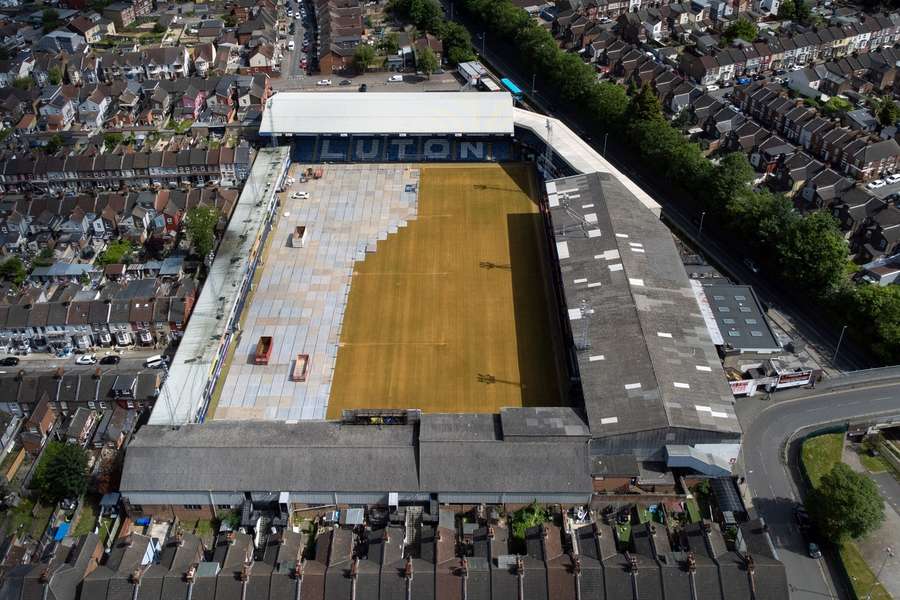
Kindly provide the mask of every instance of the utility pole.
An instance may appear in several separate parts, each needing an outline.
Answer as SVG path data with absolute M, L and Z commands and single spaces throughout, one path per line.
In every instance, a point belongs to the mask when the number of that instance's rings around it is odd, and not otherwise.
M 606 157 L 607 151 L 606 153 L 607 147 L 608 133 L 607 131 L 604 135 L 603 150 L 603 157 L 606 158 Z
M 836 362 L 837 357 L 839 352 L 844 335 L 848 325 L 844 325 L 842 328 L 838 343 L 837 344 L 833 358 L 833 362 Z

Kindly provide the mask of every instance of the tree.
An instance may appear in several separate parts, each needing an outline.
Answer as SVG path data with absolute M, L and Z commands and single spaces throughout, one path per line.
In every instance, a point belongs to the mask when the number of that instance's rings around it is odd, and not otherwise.
M 852 104 L 846 99 L 835 96 L 830 98 L 822 107 L 823 112 L 829 117 L 838 116 L 852 109 Z
M 62 82 L 63 76 L 63 72 L 61 67 L 55 65 L 48 70 L 48 74 L 49 82 L 53 85 L 58 85 Z
M 21 76 L 23 77 L 18 77 L 14 80 L 13 85 L 18 89 L 24 90 L 28 90 L 32 88 L 34 84 L 34 82 L 32 78 L 28 76 Z
M 794 19 L 802 24 L 808 24 L 812 15 L 810 6 L 803 0 L 795 0 L 795 12 Z
M 45 247 L 39 252 L 37 256 L 31 263 L 35 266 L 43 266 L 41 267 L 50 266 L 53 262 L 54 252 L 50 247 Z
M 111 264 L 125 264 L 129 262 L 134 249 L 131 243 L 127 240 L 118 240 L 109 243 L 104 251 L 96 259 L 97 264 L 103 266 Z
M 236 15 L 228 14 L 223 17 L 223 22 L 225 26 L 230 28 L 236 26 L 238 21 Z
M 380 40 L 377 47 L 381 51 L 386 55 L 393 56 L 391 55 L 396 55 L 399 50 L 399 34 L 396 32 L 389 32 Z
M 44 32 L 48 32 L 51 31 L 57 27 L 59 23 L 59 13 L 55 9 L 49 8 L 42 11 L 42 21 Z
M 164 34 L 167 30 L 167 28 L 163 25 L 158 22 L 154 24 L 153 29 L 153 33 L 158 34 Z
M 723 34 L 723 38 L 729 43 L 735 39 L 739 38 L 746 41 L 751 42 L 755 40 L 758 33 L 758 27 L 751 21 L 744 18 L 740 18 L 726 28 Z
M 796 15 L 796 9 L 795 5 L 794 0 L 782 0 L 778 10 L 777 15 L 778 19 L 785 20 L 794 20 Z
M 878 101 L 876 108 L 876 115 L 881 125 L 886 126 L 895 125 L 900 118 L 900 108 L 893 100 L 886 96 Z
M 375 56 L 375 53 L 373 48 L 367 44 L 359 44 L 354 51 L 353 63 L 358 72 L 365 72 Z
M 52 155 L 57 153 L 64 143 L 62 136 L 58 132 L 49 139 L 45 147 L 45 151 L 48 155 Z
M 436 56 L 434 52 L 430 47 L 427 46 L 416 52 L 416 59 L 417 69 L 425 73 L 430 78 L 431 74 L 438 69 L 439 64 Z
M 104 135 L 104 147 L 107 152 L 111 152 L 118 145 L 123 142 L 124 138 L 122 133 L 115 132 L 111 132 Z
M 829 472 L 822 476 L 818 485 L 814 488 L 806 505 L 824 538 L 839 542 L 849 539 L 857 539 L 876 529 L 884 520 L 884 504 L 876 485 L 870 478 L 855 472 L 844 463 L 836 463 Z
M 200 257 L 204 258 L 213 250 L 215 242 L 215 227 L 218 222 L 219 215 L 215 208 L 202 206 L 198 206 L 189 210 L 186 216 L 186 232 L 188 237 L 196 252 Z
M 777 245 L 781 266 L 788 277 L 813 294 L 824 295 L 834 289 L 842 279 L 848 254 L 847 243 L 837 226 L 837 222 L 827 211 L 817 211 L 799 220 L 785 232 L 784 237 Z
M 442 26 L 440 34 L 444 49 L 445 54 L 451 64 L 457 64 L 475 59 L 475 55 L 473 50 L 471 37 L 468 31 L 462 25 L 447 20 Z
M 44 500 L 54 503 L 64 499 L 76 499 L 83 495 L 87 487 L 87 469 L 88 457 L 86 452 L 79 446 L 57 442 L 50 442 L 41 457 L 41 462 L 36 469 L 32 486 L 38 490 Z
M 745 154 L 738 152 L 733 152 L 724 156 L 710 172 L 707 184 L 704 186 L 707 192 L 705 197 L 711 210 L 721 213 L 725 212 L 737 192 L 747 189 L 754 176 L 753 170 Z
M 639 121 L 662 120 L 661 105 L 658 98 L 651 87 L 647 84 L 644 84 L 638 93 L 632 97 L 628 107 L 627 114 L 628 120 L 633 123 Z
M 414 24 L 421 30 L 434 33 L 438 31 L 443 19 L 442 9 L 436 0 L 410 0 L 409 7 L 409 16 Z
M 0 264 L 0 276 L 4 280 L 14 284 L 15 285 L 21 285 L 27 277 L 27 272 L 21 259 L 17 257 L 12 257 Z

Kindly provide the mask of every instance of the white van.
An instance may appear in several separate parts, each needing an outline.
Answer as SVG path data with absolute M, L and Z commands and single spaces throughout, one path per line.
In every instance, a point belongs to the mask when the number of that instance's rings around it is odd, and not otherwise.
M 288 49 L 291 51 L 293 51 L 295 47 L 295 42 L 293 39 L 289 41 L 288 45 Z
M 147 358 L 144 362 L 144 366 L 147 368 L 160 368 L 167 360 L 161 355 L 155 355 Z
M 396 75 L 392 75 L 387 79 L 388 83 L 401 82 L 403 81 L 403 75 L 398 74 Z

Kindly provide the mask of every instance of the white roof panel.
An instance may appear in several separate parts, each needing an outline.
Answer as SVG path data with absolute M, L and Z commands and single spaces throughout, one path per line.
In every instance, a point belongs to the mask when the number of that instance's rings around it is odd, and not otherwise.
M 397 134 L 514 134 L 513 103 L 510 93 L 441 92 L 355 93 L 343 92 L 281 92 L 268 100 L 263 112 L 260 134 Z

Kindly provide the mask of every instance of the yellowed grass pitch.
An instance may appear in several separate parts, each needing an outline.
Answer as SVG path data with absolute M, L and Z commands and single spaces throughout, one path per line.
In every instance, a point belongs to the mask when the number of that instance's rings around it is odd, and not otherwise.
M 343 324 L 327 418 L 338 418 L 344 408 L 419 408 L 428 412 L 495 412 L 509 406 L 559 406 L 563 399 L 560 390 L 560 336 L 549 287 L 547 252 L 536 196 L 536 179 L 530 165 L 424 165 L 421 170 L 417 218 L 384 241 L 355 268 Z

